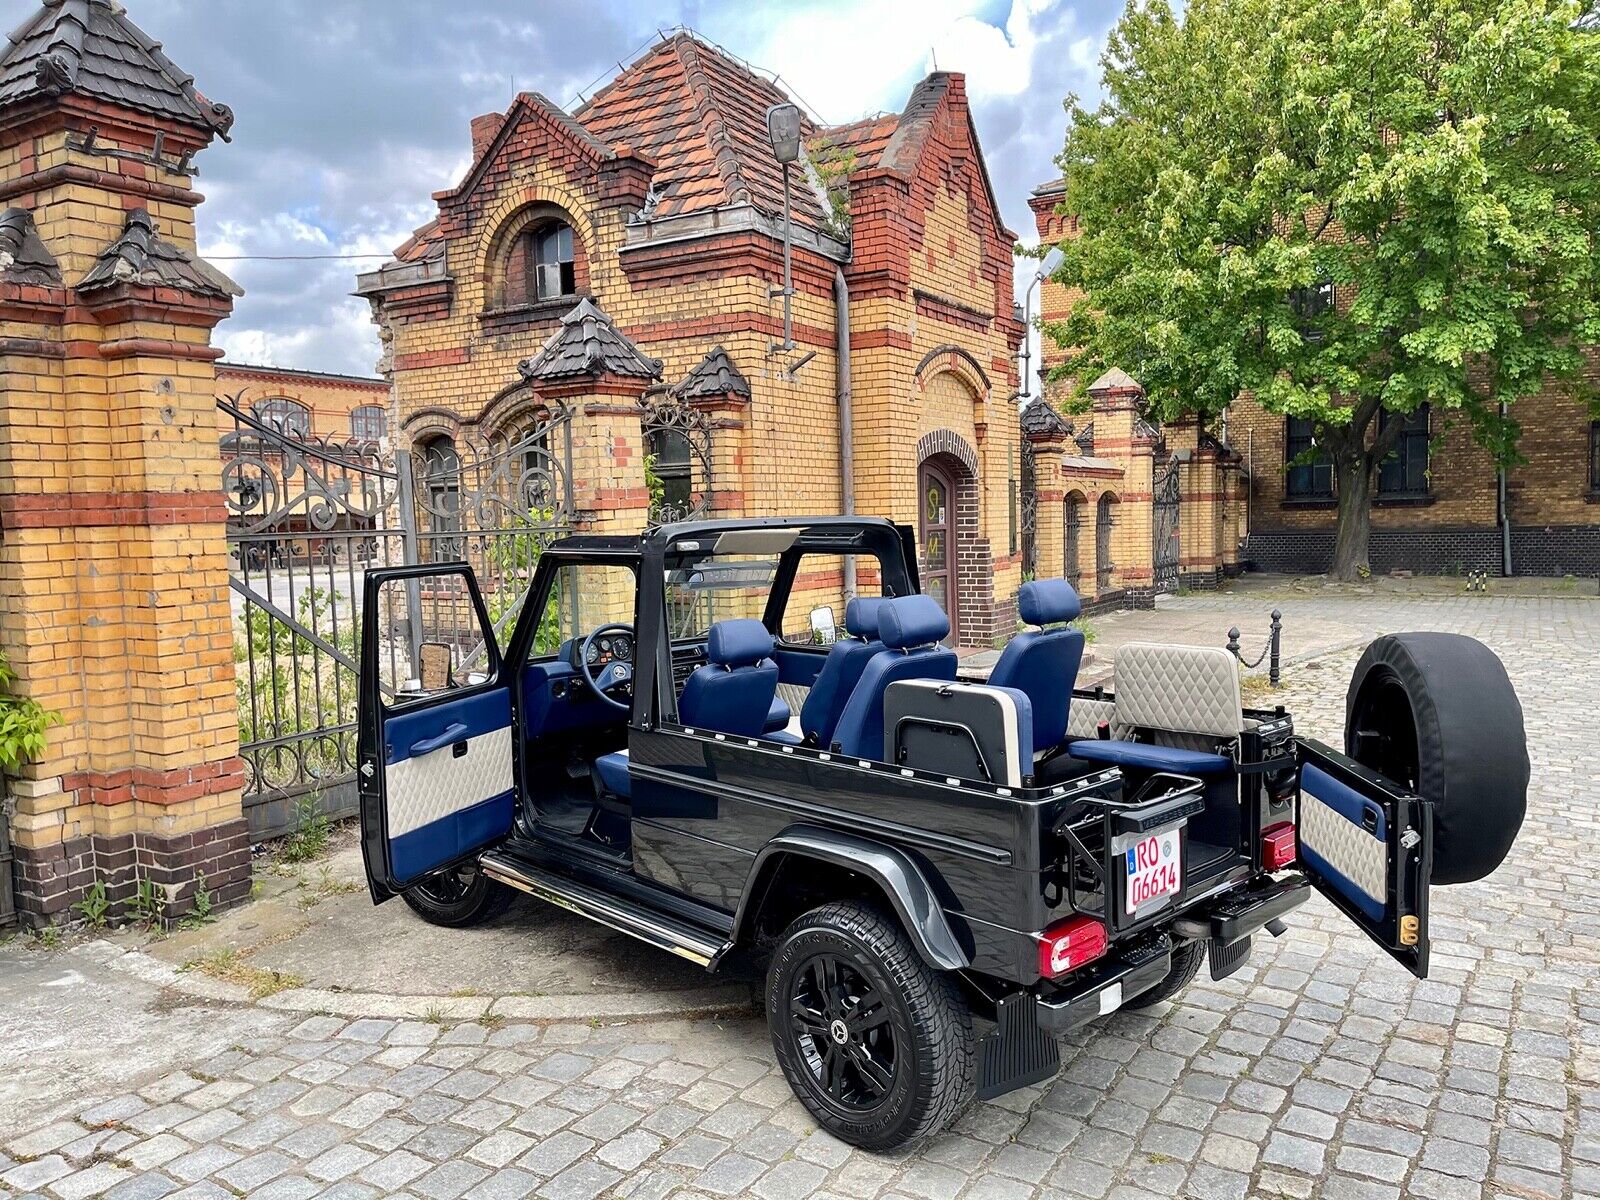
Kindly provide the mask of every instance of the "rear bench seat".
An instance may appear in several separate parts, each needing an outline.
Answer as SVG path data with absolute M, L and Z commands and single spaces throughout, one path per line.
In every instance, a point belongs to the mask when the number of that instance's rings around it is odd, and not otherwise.
M 1067 750 L 1075 759 L 1143 770 L 1160 770 L 1203 776 L 1232 772 L 1235 763 L 1220 750 L 1236 740 L 1245 727 L 1236 659 L 1224 648 L 1131 642 L 1116 651 L 1114 661 L 1114 715 L 1110 718 L 1113 731 L 1125 735 L 1109 739 L 1072 740 Z

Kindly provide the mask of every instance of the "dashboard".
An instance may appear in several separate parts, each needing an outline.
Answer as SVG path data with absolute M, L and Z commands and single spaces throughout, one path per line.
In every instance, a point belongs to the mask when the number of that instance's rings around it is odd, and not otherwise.
M 635 650 L 634 638 L 629 634 L 620 631 L 603 635 L 592 642 L 588 647 L 585 660 L 590 668 L 602 666 L 614 661 L 629 663 L 633 661 Z

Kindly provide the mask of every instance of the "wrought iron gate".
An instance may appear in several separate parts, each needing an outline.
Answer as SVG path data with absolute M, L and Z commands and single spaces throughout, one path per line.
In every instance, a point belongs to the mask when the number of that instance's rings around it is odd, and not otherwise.
M 330 816 L 350 815 L 357 808 L 354 775 L 363 578 L 368 568 L 466 559 L 481 582 L 498 631 L 508 629 L 525 599 L 540 552 L 556 537 L 570 530 L 572 509 L 570 409 L 547 414 L 509 444 L 387 453 L 376 442 L 329 440 L 282 429 L 258 419 L 230 400 L 218 400 L 233 614 L 240 752 L 245 765 L 245 811 L 253 838 L 289 832 L 312 809 Z M 381 653 L 386 686 L 403 686 L 413 660 L 421 603 L 461 609 L 461 660 L 468 666 L 485 650 L 458 597 L 412 595 L 412 612 L 385 623 Z
M 1174 453 L 1165 464 L 1156 464 L 1153 488 L 1153 571 L 1154 589 L 1157 594 L 1175 592 L 1179 585 L 1180 543 L 1180 515 L 1181 495 L 1180 480 L 1181 462 Z

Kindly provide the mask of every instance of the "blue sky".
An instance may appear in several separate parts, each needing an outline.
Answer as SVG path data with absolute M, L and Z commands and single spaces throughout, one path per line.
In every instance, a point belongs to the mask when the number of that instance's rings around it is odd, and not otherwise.
M 469 163 L 469 118 L 505 106 L 518 89 L 537 90 L 564 104 L 603 81 L 644 48 L 659 29 L 684 24 L 771 73 L 829 124 L 901 107 L 915 81 L 932 68 L 966 71 L 977 124 L 1007 222 L 1026 242 L 1034 239 L 1027 192 L 1050 175 L 1064 130 L 1063 97 L 1097 90 L 1099 52 L 1119 6 L 1111 0 L 892 0 L 799 0 L 777 3 L 688 0 L 650 5 L 602 0 L 124 0 L 131 18 L 155 38 L 210 98 L 230 104 L 238 115 L 231 145 L 217 144 L 199 157 L 201 249 L 247 289 L 217 337 L 232 360 L 370 374 L 378 343 L 364 303 L 350 297 L 354 273 L 379 261 L 222 261 L 226 256 L 386 253 L 435 212 L 430 193 L 455 183 Z M 0 0 L 5 30 L 20 24 L 38 0 Z

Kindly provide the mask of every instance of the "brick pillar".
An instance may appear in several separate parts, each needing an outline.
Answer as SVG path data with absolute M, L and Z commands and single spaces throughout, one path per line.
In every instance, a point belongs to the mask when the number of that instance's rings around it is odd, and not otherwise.
M 1032 459 L 1033 480 L 1036 497 L 1035 520 L 1035 577 L 1039 579 L 1058 579 L 1064 577 L 1064 491 L 1062 473 L 1062 456 L 1070 439 L 1069 431 L 1063 427 L 1027 432 L 1027 450 Z
M 568 403 L 574 407 L 571 473 L 574 485 L 574 501 L 585 533 L 636 533 L 646 525 L 650 498 L 644 471 L 645 449 L 639 401 L 643 380 L 603 377 L 572 385 L 572 394 L 558 396 L 555 390 L 541 387 L 538 394 L 546 403 Z
M 248 894 L 250 859 L 242 808 L 225 532 L 211 331 L 230 311 L 237 287 L 196 257 L 188 161 L 231 123 L 231 114 L 198 96 L 191 82 L 111 7 L 95 40 L 72 36 L 77 9 L 48 3 L 28 23 L 31 47 L 45 46 L 34 73 L 0 105 L 0 205 L 0 233 L 33 248 L 0 260 L 0 615 L 0 638 L 18 671 L 18 691 L 63 714 L 45 755 L 11 780 L 19 912 L 33 925 L 58 919 L 98 880 L 115 901 L 150 883 L 169 917 L 188 911 L 201 876 L 215 906 Z M 106 78 L 126 80 L 130 62 L 145 71 L 115 95 L 101 91 Z M 7 50 L 8 61 L 27 54 L 19 42 Z
M 1138 415 L 1143 399 L 1142 387 L 1122 372 L 1112 371 L 1088 389 L 1093 407 L 1095 457 L 1108 459 L 1123 469 L 1121 489 L 1109 489 L 1116 498 L 1111 536 L 1113 571 L 1111 589 L 1136 608 L 1154 606 L 1152 471 L 1156 437 Z
M 1239 573 L 1240 545 L 1243 535 L 1243 497 L 1241 461 L 1233 451 L 1226 448 L 1219 457 L 1218 466 L 1219 517 L 1218 550 L 1222 575 L 1230 579 Z

